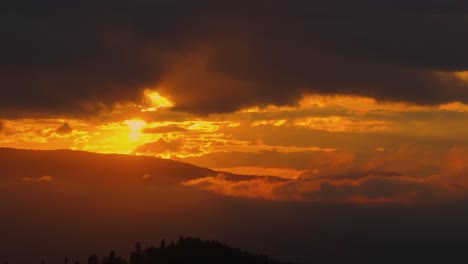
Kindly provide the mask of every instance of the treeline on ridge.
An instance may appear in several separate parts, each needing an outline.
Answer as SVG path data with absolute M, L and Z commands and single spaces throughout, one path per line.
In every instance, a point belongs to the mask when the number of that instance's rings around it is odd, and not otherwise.
M 128 259 L 117 255 L 115 251 L 111 250 L 109 256 L 101 257 L 94 255 L 89 256 L 87 260 L 87 264 L 193 264 L 197 263 L 204 264 L 294 264 L 291 262 L 283 262 L 279 260 L 272 259 L 265 255 L 253 254 L 242 250 L 238 248 L 234 248 L 217 241 L 209 241 L 191 237 L 185 238 L 181 236 L 177 243 L 171 242 L 168 246 L 163 239 L 159 247 L 150 247 L 143 249 L 141 243 L 137 242 L 134 249 L 131 253 Z M 68 258 L 65 258 L 64 264 L 73 264 L 73 262 L 69 262 Z M 46 264 L 43 260 L 41 264 Z M 74 262 L 74 264 L 79 264 L 79 262 Z M 3 263 L 8 264 L 8 262 Z

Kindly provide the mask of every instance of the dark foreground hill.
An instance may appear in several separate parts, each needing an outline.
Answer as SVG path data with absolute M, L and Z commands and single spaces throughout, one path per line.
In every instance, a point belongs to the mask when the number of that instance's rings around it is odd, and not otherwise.
M 115 251 L 112 250 L 109 255 L 102 258 L 94 254 L 88 258 L 88 264 L 170 264 L 224 264 L 292 264 L 292 262 L 282 262 L 278 260 L 274 260 L 264 255 L 253 254 L 239 249 L 228 246 L 217 241 L 206 241 L 194 238 L 186 238 L 180 237 L 177 243 L 172 242 L 167 246 L 165 240 L 162 241 L 159 247 L 151 247 L 143 249 L 138 241 L 136 244 L 135 249 L 130 255 L 128 259 L 116 255 Z M 68 258 L 66 258 L 64 263 L 69 263 Z

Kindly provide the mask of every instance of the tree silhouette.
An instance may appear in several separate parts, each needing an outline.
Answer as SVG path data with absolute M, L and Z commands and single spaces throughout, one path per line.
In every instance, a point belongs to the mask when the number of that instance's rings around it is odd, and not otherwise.
M 121 256 L 117 256 L 114 250 L 111 250 L 109 257 L 103 259 L 102 264 L 126 264 L 127 262 Z
M 159 248 L 155 247 L 150 247 L 143 249 L 140 242 L 135 243 L 135 250 L 130 253 L 129 264 L 221 264 L 291 264 L 289 261 L 288 263 L 271 259 L 264 255 L 257 255 L 242 251 L 238 248 L 233 248 L 221 243 L 217 241 L 207 241 L 196 238 L 187 237 L 187 238 L 180 236 L 177 243 L 171 242 L 169 246 L 166 245 L 166 240 L 162 240 Z M 120 256 L 118 256 L 114 250 L 110 250 L 109 256 L 104 257 L 101 261 L 98 255 L 90 255 L 87 264 L 127 264 L 126 260 Z M 69 260 L 66 256 L 64 263 L 68 264 Z M 80 264 L 77 260 L 74 264 Z M 43 259 L 41 264 L 45 264 Z M 5 260 L 4 264 L 9 264 Z
M 93 255 L 89 257 L 88 260 L 88 264 L 99 264 L 99 257 L 97 255 Z
M 232 248 L 217 241 L 205 241 L 193 238 L 184 238 L 181 236 L 175 245 L 172 241 L 168 247 L 163 239 L 159 248 L 151 247 L 143 250 L 136 246 L 136 251 L 131 253 L 130 264 L 192 264 L 196 263 L 211 264 L 236 264 L 240 263 L 255 264 L 282 264 L 284 263 L 277 260 L 273 260 L 263 255 L 255 255 L 245 252 L 244 252 L 237 248 Z M 136 258 L 140 254 L 142 255 L 140 259 Z
M 144 256 L 142 252 L 142 247 L 140 242 L 137 242 L 135 245 L 135 249 L 136 251 L 131 253 L 129 262 L 131 263 L 129 264 L 144 264 Z

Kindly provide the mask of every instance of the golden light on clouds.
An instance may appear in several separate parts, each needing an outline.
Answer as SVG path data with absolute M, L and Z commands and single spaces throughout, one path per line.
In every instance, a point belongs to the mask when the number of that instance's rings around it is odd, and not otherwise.
M 390 123 L 385 121 L 371 120 L 352 120 L 348 118 L 333 116 L 329 117 L 313 117 L 298 119 L 294 122 L 295 127 L 296 126 L 304 127 L 312 129 L 319 129 L 328 131 L 333 132 L 359 132 L 382 131 L 386 131 L 390 129 Z
M 43 14 L 45 9 L 8 7 L 6 46 L 14 48 L 3 61 L 6 67 L 0 79 L 4 92 L 0 97 L 0 148 L 39 149 L 66 149 L 148 156 L 177 160 L 208 168 L 216 168 L 235 173 L 273 175 L 288 179 L 306 180 L 336 177 L 350 186 L 374 184 L 403 176 L 419 178 L 432 177 L 441 171 L 440 160 L 452 148 L 468 149 L 468 74 L 464 51 L 466 13 L 452 12 L 461 8 L 430 3 L 423 11 L 405 10 L 398 5 L 348 5 L 358 9 L 343 13 L 323 1 L 308 5 L 294 4 L 285 13 L 283 5 L 273 3 L 264 9 L 254 4 L 218 5 L 165 4 L 158 6 L 157 1 L 137 1 L 137 7 L 130 4 L 113 10 L 79 8 L 64 24 L 63 17 Z M 467 159 L 456 156 L 468 156 L 464 151 L 450 155 L 452 171 L 445 174 L 468 175 Z M 258 181 L 259 192 L 267 198 L 275 194 L 267 183 Z M 206 178 L 203 183 L 229 184 L 229 177 Z M 34 178 L 30 181 L 59 181 L 60 175 L 51 172 L 54 178 Z M 219 192 L 235 193 L 241 187 L 235 184 Z M 334 14 L 310 19 L 301 18 L 330 11 Z M 24 50 L 24 39 L 38 39 Z M 361 19 L 340 19 L 349 14 L 357 14 Z M 371 42 L 355 36 L 372 35 Z M 257 17 L 243 11 L 253 7 Z M 54 13 L 60 14 L 76 8 L 68 7 Z M 247 191 L 241 195 L 250 195 L 250 185 L 243 183 Z M 366 197 L 356 195 L 355 201 L 366 201 Z M 72 29 L 73 37 L 59 25 Z M 439 48 L 438 36 L 447 46 Z M 184 15 L 183 19 L 173 15 L 173 11 Z M 376 33 L 374 28 L 389 28 Z M 468 185 L 463 178 L 457 184 Z M 391 19 L 371 20 L 380 16 Z M 396 24 L 392 19 L 401 13 Z M 346 187 L 335 192 L 347 192 Z M 395 38 L 397 45 L 388 41 Z
M 169 108 L 174 106 L 174 103 L 172 102 L 167 98 L 161 95 L 158 92 L 151 90 L 148 89 L 144 91 L 144 95 L 147 100 L 149 101 L 150 105 L 150 106 L 141 110 L 141 112 L 154 112 L 161 108 Z
M 468 106 L 460 103 L 454 103 L 436 106 L 418 106 L 396 103 L 381 103 L 369 98 L 346 96 L 306 96 L 294 106 L 279 106 L 251 107 L 231 113 L 215 114 L 203 116 L 177 112 L 170 108 L 175 105 L 166 97 L 152 90 L 145 90 L 145 97 L 147 101 L 145 105 L 130 107 L 123 107 L 92 119 L 31 119 L 3 120 L 0 132 L 0 147 L 7 147 L 37 149 L 70 149 L 106 153 L 135 154 L 177 159 L 212 168 L 223 168 L 232 172 L 271 174 L 283 177 L 295 178 L 306 169 L 310 171 L 317 170 L 324 174 L 331 171 L 322 164 L 305 163 L 311 167 L 296 165 L 311 155 L 329 155 L 325 153 L 352 153 L 353 157 L 361 155 L 389 155 L 399 147 L 410 145 L 414 142 L 432 142 L 438 140 L 451 144 L 456 138 L 458 145 L 468 141 L 468 128 L 466 124 Z M 294 158 L 281 157 L 266 164 L 250 164 L 244 155 L 261 155 L 266 162 L 275 155 L 289 155 Z M 225 164 L 221 163 L 222 157 L 236 152 L 236 158 Z M 66 134 L 57 133 L 66 123 L 70 128 L 70 132 Z M 347 169 L 353 167 L 347 163 Z
M 139 140 L 142 134 L 141 131 L 146 125 L 147 124 L 145 121 L 141 120 L 126 120 L 125 122 L 128 126 L 130 132 L 128 136 L 130 140 L 130 141 L 134 142 Z
M 459 71 L 461 72 L 457 72 L 456 75 L 459 78 L 463 79 L 464 81 L 468 81 L 468 71 Z
M 130 131 L 132 132 L 136 132 L 141 131 L 146 124 L 146 122 L 142 120 L 126 120 L 125 122 L 128 126 Z

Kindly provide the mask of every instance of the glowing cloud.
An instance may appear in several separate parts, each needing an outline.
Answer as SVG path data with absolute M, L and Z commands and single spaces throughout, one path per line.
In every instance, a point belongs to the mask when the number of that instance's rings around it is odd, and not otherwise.
M 147 123 L 145 121 L 141 120 L 126 120 L 125 122 L 127 125 L 130 131 L 129 136 L 130 141 L 134 142 L 139 140 L 142 134 L 141 132 L 144 127 L 145 127 Z
M 161 108 L 169 108 L 174 106 L 174 104 L 167 98 L 162 96 L 157 92 L 148 89 L 144 91 L 144 94 L 146 98 L 149 102 L 150 106 L 147 108 L 142 109 L 141 112 L 152 112 L 156 111 Z

